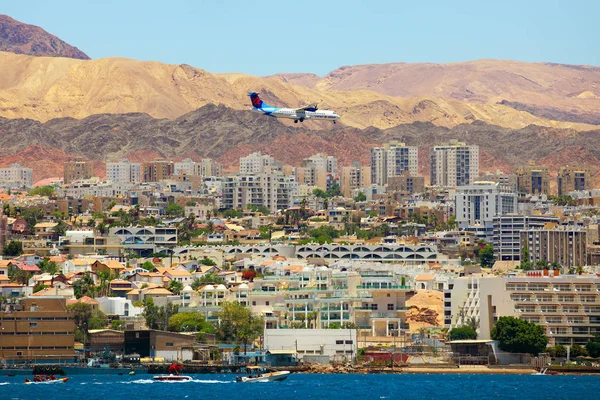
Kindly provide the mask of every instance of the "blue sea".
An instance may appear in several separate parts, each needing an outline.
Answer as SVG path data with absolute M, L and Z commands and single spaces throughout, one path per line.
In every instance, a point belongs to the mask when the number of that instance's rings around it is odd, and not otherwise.
M 193 381 L 178 383 L 153 382 L 150 375 L 122 376 L 85 375 L 71 376 L 68 382 L 61 384 L 24 385 L 24 376 L 0 377 L 0 399 L 87 400 L 196 399 L 259 400 L 303 400 L 316 399 L 339 400 L 389 399 L 393 400 L 430 399 L 442 400 L 465 399 L 575 399 L 580 400 L 600 398 L 600 376 L 469 375 L 407 374 L 383 375 L 323 375 L 293 374 L 284 382 L 236 383 L 234 375 L 193 375 Z

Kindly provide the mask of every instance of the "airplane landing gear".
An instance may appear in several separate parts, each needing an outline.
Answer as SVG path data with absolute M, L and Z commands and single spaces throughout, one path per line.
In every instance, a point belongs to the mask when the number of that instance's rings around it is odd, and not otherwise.
M 336 121 L 334 119 L 333 124 L 336 124 Z
M 302 118 L 301 117 L 300 122 L 303 122 L 304 120 L 304 118 Z
M 294 123 L 298 123 L 298 120 L 294 120 Z

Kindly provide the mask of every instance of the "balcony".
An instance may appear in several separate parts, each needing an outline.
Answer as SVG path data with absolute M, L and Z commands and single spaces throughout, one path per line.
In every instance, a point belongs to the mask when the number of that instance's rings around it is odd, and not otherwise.
M 357 289 L 376 290 L 398 290 L 396 289 L 405 290 L 409 290 L 413 289 L 409 286 L 405 285 L 390 285 L 385 287 L 371 286 L 363 285 L 359 285 L 358 284 Z

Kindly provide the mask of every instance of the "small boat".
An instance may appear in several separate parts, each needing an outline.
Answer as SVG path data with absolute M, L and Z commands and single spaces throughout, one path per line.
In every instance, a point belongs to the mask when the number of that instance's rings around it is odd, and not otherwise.
M 132 369 L 129 373 L 129 375 L 136 375 L 136 372 L 133 370 Z
M 540 369 L 540 371 L 533 373 L 530 375 L 542 376 L 546 376 L 547 368 L 543 368 L 545 369 Z
M 268 382 L 281 381 L 286 380 L 290 373 L 289 371 L 279 371 L 267 372 L 265 368 L 258 366 L 250 366 L 246 368 L 249 375 L 247 376 L 240 376 L 236 377 L 236 382 L 240 382 L 244 383 L 249 382 Z
M 65 377 L 64 378 L 48 379 L 50 380 L 40 381 L 29 381 L 23 382 L 26 384 L 46 384 L 63 383 L 67 381 L 68 381 L 69 378 Z
M 190 376 L 179 375 L 168 374 L 170 375 L 158 375 L 153 377 L 153 380 L 158 381 L 182 382 L 193 380 Z

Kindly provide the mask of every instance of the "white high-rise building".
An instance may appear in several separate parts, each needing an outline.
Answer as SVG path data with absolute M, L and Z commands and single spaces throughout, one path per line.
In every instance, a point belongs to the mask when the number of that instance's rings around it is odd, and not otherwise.
M 174 163 L 174 175 L 196 175 L 196 173 L 197 163 L 188 158 L 180 162 L 178 162 Z
M 292 206 L 294 196 L 298 194 L 298 185 L 293 176 L 287 176 L 282 173 L 277 172 L 266 174 L 243 174 L 226 177 L 223 188 L 223 195 L 222 204 L 224 208 L 231 209 L 245 209 L 249 205 L 263 206 L 267 208 L 272 212 L 279 210 L 286 209 Z
M 280 162 L 276 161 L 272 156 L 268 155 L 264 155 L 260 152 L 256 152 L 244 157 L 240 157 L 240 174 L 257 174 L 264 173 L 268 166 L 273 170 L 281 169 L 282 166 Z
M 320 169 L 325 170 L 327 174 L 331 174 L 335 177 L 338 173 L 338 163 L 337 158 L 321 153 L 319 153 L 303 160 L 303 167 L 306 168 L 312 167 L 316 169 Z
M 18 164 L 13 164 L 8 167 L 4 168 L 0 168 L 0 185 L 5 186 L 16 187 L 14 188 L 23 187 L 31 187 L 33 183 L 32 180 L 32 168 L 24 168 Z
M 474 182 L 479 176 L 479 147 L 475 145 L 469 146 L 462 142 L 455 140 L 451 140 L 449 144 L 433 147 L 430 152 L 430 185 L 454 187 L 468 185 Z
M 223 170 L 223 165 L 209 158 L 201 159 L 201 162 L 197 163 L 197 170 L 196 174 L 204 177 L 208 177 L 210 176 L 214 177 L 218 177 L 222 176 Z
M 137 183 L 141 181 L 141 163 L 132 163 L 126 159 L 122 159 L 117 162 L 106 163 L 106 180 L 115 183 Z
M 412 176 L 418 176 L 418 148 L 407 146 L 403 143 L 398 143 L 394 142 L 392 143 L 384 144 L 383 147 L 376 147 L 371 149 L 371 183 L 383 186 L 387 184 L 388 178 L 392 177 L 401 176 L 403 172 L 407 172 Z
M 497 183 L 496 182 L 476 182 L 471 185 L 461 186 L 455 191 L 455 199 L 456 221 L 460 229 L 466 229 L 476 227 L 479 232 L 478 235 L 487 240 L 491 241 L 493 236 L 494 218 L 505 215 L 517 213 L 518 194 L 512 190 Z

